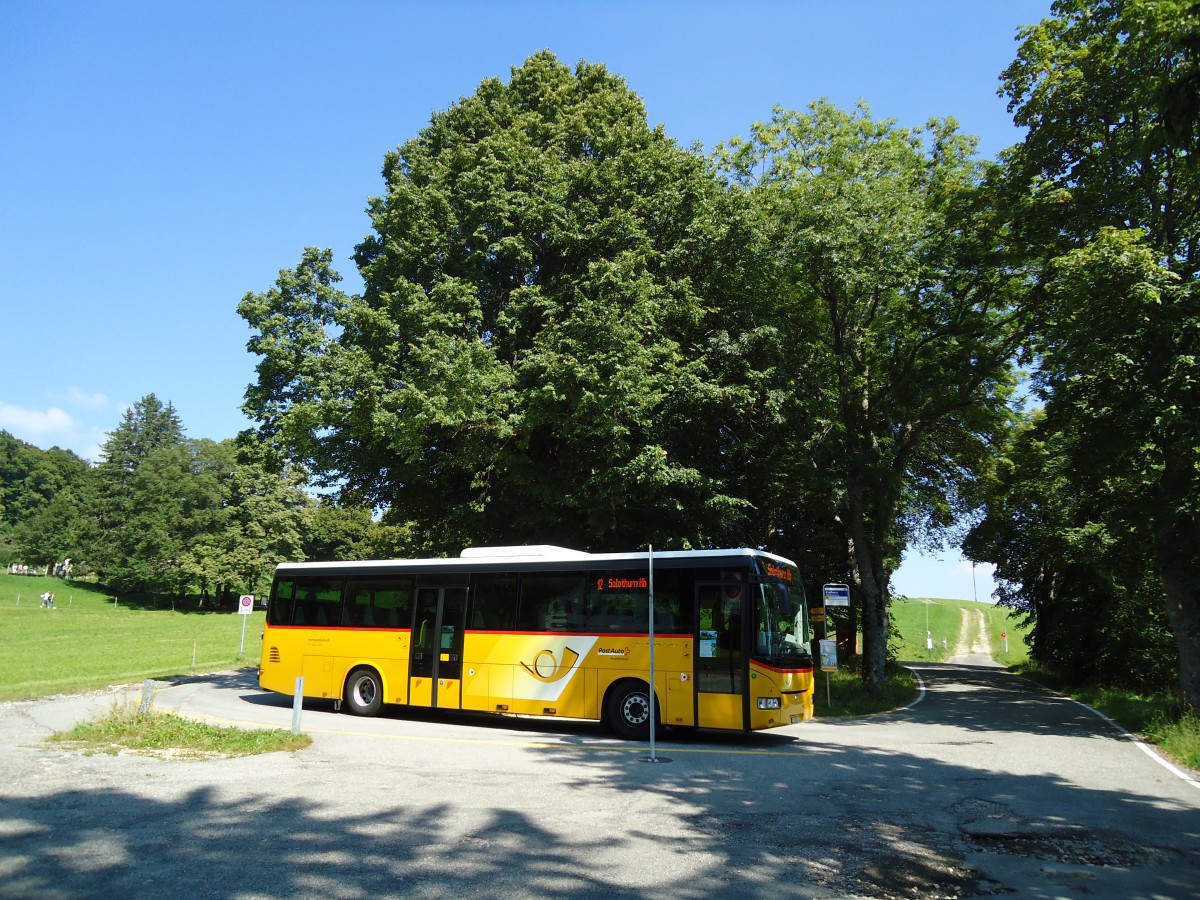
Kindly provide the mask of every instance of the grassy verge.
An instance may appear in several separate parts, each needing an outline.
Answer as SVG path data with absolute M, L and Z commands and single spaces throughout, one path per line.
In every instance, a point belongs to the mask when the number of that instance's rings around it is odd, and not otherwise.
M 235 612 L 176 610 L 117 601 L 94 584 L 41 577 L 0 575 L 0 700 L 24 699 L 186 674 L 258 666 L 264 614 L 259 610 L 246 618 L 242 656 L 243 617 Z M 52 590 L 57 603 L 54 609 L 40 609 L 39 594 Z
M 839 660 L 839 669 L 833 672 L 819 672 L 815 673 L 814 699 L 815 715 L 819 718 L 831 718 L 857 716 L 886 712 L 909 705 L 917 695 L 917 685 L 912 673 L 903 668 L 890 666 L 886 675 L 883 694 L 879 697 L 871 697 L 862 689 L 860 659 L 856 657 L 847 660 Z
M 178 758 L 208 758 L 246 756 L 281 751 L 297 751 L 312 743 L 310 736 L 277 729 L 246 730 L 212 726 L 173 715 L 152 710 L 141 712 L 135 705 L 116 706 L 107 714 L 97 719 L 79 724 L 70 730 L 52 735 L 46 740 L 95 753 L 117 754 L 123 752 Z

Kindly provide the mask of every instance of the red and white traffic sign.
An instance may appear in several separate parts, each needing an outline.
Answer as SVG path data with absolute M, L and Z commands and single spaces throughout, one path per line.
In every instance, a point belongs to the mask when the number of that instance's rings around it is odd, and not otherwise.
M 253 595 L 242 595 L 239 600 L 238 613 L 244 615 L 250 615 L 253 611 L 253 607 L 254 599 Z

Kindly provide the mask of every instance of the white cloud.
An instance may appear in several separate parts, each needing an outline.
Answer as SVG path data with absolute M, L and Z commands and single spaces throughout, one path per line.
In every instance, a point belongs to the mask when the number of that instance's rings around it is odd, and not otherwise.
M 72 388 L 69 395 L 73 401 L 64 405 L 82 409 L 84 414 L 79 417 L 58 406 L 50 406 L 42 411 L 0 401 L 0 429 L 8 432 L 17 438 L 41 449 L 48 449 L 55 446 L 70 450 L 83 458 L 95 461 L 99 458 L 100 447 L 107 438 L 107 428 L 96 423 L 95 412 L 104 412 L 105 406 L 112 406 L 104 394 L 89 395 Z
M 102 393 L 89 394 L 72 385 L 67 391 L 68 402 L 71 406 L 94 410 L 103 410 L 108 408 L 110 404 L 108 396 Z
M 0 401 L 0 427 L 21 439 L 39 445 L 48 440 L 56 440 L 59 436 L 74 435 L 80 427 L 80 423 L 67 412 L 55 406 L 45 411 L 27 409 Z

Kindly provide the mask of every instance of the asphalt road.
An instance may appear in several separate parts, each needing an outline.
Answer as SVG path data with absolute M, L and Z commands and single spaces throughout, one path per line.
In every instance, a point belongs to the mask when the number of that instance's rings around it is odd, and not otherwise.
M 395 711 L 368 721 L 333 712 L 329 704 L 310 703 L 301 725 L 315 740 L 309 750 L 244 759 L 196 761 L 82 754 L 41 743 L 44 736 L 138 694 L 136 690 L 0 704 L 0 897 L 6 898 L 525 897 L 1020 897 L 1184 898 L 1200 896 L 1200 784 L 1195 773 L 1175 773 L 1096 713 L 995 668 L 985 654 L 971 651 L 948 665 L 916 665 L 926 693 L 907 711 L 849 721 L 815 722 L 754 735 L 691 734 L 660 739 L 652 762 L 648 746 L 608 739 L 587 723 L 448 718 Z M 259 692 L 251 672 L 219 674 L 161 687 L 154 704 L 221 724 L 291 726 L 291 700 Z

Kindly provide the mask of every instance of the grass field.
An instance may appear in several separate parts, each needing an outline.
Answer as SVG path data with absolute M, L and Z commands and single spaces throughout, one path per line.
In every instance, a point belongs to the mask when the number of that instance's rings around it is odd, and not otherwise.
M 176 611 L 115 603 L 112 597 L 91 584 L 50 578 L 0 574 L 0 700 L 31 698 L 185 674 L 259 665 L 263 612 L 257 611 L 246 618 L 244 654 L 239 658 L 244 617 L 233 611 Z M 39 597 L 45 590 L 55 593 L 56 609 L 41 609 Z
M 992 657 L 1000 664 L 1010 666 L 1024 662 L 1028 655 L 1024 637 L 1027 629 L 1020 625 L 1020 615 L 1007 608 L 989 604 L 955 600 L 923 599 L 897 599 L 890 606 L 893 623 L 891 643 L 897 659 L 903 661 L 944 661 L 954 654 L 964 622 L 963 611 L 984 613 Z M 977 616 L 967 615 L 966 620 L 968 629 L 967 640 L 982 645 L 979 635 L 971 632 L 976 628 Z M 933 644 L 932 650 L 928 648 L 926 638 L 926 620 Z

